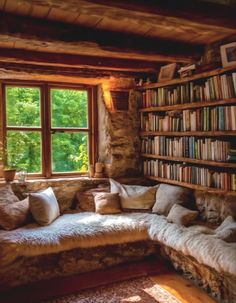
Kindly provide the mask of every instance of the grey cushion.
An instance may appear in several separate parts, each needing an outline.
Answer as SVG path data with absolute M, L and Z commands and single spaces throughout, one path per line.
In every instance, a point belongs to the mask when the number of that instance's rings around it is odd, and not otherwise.
M 50 187 L 45 190 L 41 192 L 37 193 L 30 193 L 29 198 L 30 210 L 36 222 L 37 222 L 42 225 L 47 225 L 54 221 L 60 214 L 59 207 L 57 200 L 51 187 Z
M 174 204 L 171 209 L 167 217 L 167 221 L 173 223 L 186 226 L 190 225 L 196 218 L 197 217 L 199 212 L 190 210 L 178 204 Z
M 170 185 L 166 184 L 160 184 L 156 194 L 156 201 L 152 209 L 152 212 L 167 216 L 170 210 L 174 204 L 183 204 L 188 203 L 192 194 L 192 190 L 183 187 Z

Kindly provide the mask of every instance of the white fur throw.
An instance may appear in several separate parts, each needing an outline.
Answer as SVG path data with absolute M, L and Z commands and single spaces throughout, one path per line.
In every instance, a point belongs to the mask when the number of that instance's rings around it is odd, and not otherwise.
M 30 224 L 16 230 L 10 232 L 4 231 L 0 231 L 0 265 L 9 263 L 19 256 L 34 256 L 58 252 L 68 250 L 75 248 L 83 248 L 94 247 L 104 245 L 119 244 L 127 242 L 132 242 L 148 239 L 147 226 L 149 218 L 148 214 L 133 214 L 103 215 L 86 212 L 87 213 L 66 214 L 57 218 L 54 222 L 47 226 L 40 226 L 36 224 Z
M 124 243 L 150 239 L 159 242 L 196 259 L 200 263 L 215 269 L 217 272 L 229 274 L 236 276 L 236 243 L 227 243 L 215 237 L 215 232 L 206 227 L 200 226 L 192 226 L 187 228 L 173 223 L 168 223 L 166 217 L 160 215 L 139 213 L 108 215 L 102 215 L 94 213 L 84 212 L 86 213 L 66 214 L 58 218 L 50 226 L 40 226 L 36 224 L 31 224 L 13 231 L 0 231 L 0 270 L 4 270 L 3 266 L 10 263 L 20 256 L 34 256 L 59 252 L 76 248 L 85 248 L 98 246 Z
M 214 231 L 206 227 L 200 226 L 192 226 L 187 228 L 183 226 L 172 223 L 168 223 L 166 217 L 162 216 L 158 216 L 158 220 L 152 221 L 151 226 L 149 229 L 149 234 L 151 239 L 162 243 L 188 256 L 191 256 L 196 259 L 199 263 L 204 264 L 214 269 L 220 273 L 227 273 L 236 276 L 236 243 L 227 243 L 219 239 L 216 239 L 214 235 Z

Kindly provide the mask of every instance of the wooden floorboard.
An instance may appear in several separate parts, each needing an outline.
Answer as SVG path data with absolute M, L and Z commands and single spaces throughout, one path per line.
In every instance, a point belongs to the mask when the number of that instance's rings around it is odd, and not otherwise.
M 91 288 L 116 282 L 144 276 L 149 276 L 152 281 L 173 295 L 182 303 L 217 303 L 210 296 L 191 282 L 178 274 L 166 263 L 161 260 L 153 258 L 142 261 L 124 264 L 105 269 L 66 277 L 62 277 L 39 282 L 30 285 L 12 288 L 0 293 L 0 303 L 34 303 L 72 293 L 85 289 Z
M 161 273 L 157 275 L 151 275 L 150 277 L 153 281 L 173 295 L 182 303 L 216 303 L 216 301 L 210 297 L 207 293 L 198 287 L 196 286 L 190 281 L 181 276 L 173 271 L 168 271 L 168 269 L 165 273 Z

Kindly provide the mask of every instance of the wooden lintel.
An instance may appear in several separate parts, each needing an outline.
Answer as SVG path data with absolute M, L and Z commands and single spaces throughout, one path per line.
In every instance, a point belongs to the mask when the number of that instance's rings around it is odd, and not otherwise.
M 101 70 L 81 68 L 63 67 L 51 66 L 47 66 L 30 64 L 12 63 L 4 62 L 0 62 L 0 72 L 2 80 L 7 73 L 16 72 L 27 74 L 32 74 L 34 73 L 42 75 L 49 75 L 71 77 L 95 78 L 110 78 L 111 76 L 115 77 L 138 78 L 143 78 L 152 77 L 154 74 L 146 73 L 138 73 L 121 71 Z
M 140 73 L 157 73 L 161 65 L 155 62 L 128 59 L 110 58 L 100 57 L 81 55 L 65 54 L 45 52 L 32 51 L 17 49 L 4 48 L 0 48 L 0 61 L 5 62 L 33 64 L 42 65 L 40 64 L 47 65 L 66 67 L 89 68 L 99 70 L 127 71 Z
M 134 34 L 120 33 L 103 30 L 94 29 L 45 20 L 36 19 L 28 17 L 18 16 L 1 12 L 0 15 L 0 41 L 5 39 L 5 43 L 9 42 L 13 42 L 21 48 L 32 49 L 36 47 L 41 50 L 68 53 L 93 55 L 106 57 L 142 59 L 151 61 L 182 62 L 192 62 L 200 57 L 203 51 L 203 46 L 199 45 L 193 45 L 186 43 L 153 38 L 142 37 Z

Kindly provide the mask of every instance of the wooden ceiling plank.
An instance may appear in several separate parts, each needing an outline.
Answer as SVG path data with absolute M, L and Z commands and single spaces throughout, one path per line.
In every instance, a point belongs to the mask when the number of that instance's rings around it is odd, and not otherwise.
M 136 18 L 145 18 L 149 15 L 149 18 L 155 18 L 155 16 L 163 16 L 171 18 L 180 19 L 202 24 L 222 27 L 227 28 L 235 29 L 236 25 L 235 14 L 234 10 L 236 5 L 229 6 L 216 3 L 205 2 L 193 0 L 189 1 L 190 0 L 162 0 L 158 1 L 154 0 L 131 0 L 127 1 L 117 0 L 66 0 L 68 1 L 60 0 L 24 0 L 32 3 L 33 4 L 39 4 L 43 6 L 49 6 L 67 11 L 76 12 L 80 12 L 91 15 L 101 15 L 113 17 L 116 19 L 119 15 L 123 18 L 126 17 L 131 18 L 136 16 Z
M 99 56 L 124 57 L 129 58 L 132 54 L 135 58 L 150 60 L 174 62 L 190 62 L 200 57 L 203 47 L 180 42 L 176 42 L 165 40 L 145 38 L 137 35 L 133 35 L 102 30 L 94 29 L 66 24 L 59 22 L 45 20 L 44 22 L 38 19 L 7 14 L 0 12 L 0 35 L 5 36 L 16 41 L 20 41 L 30 47 L 35 46 L 33 42 L 44 47 L 46 51 L 48 45 L 54 45 L 57 49 L 60 44 L 64 51 L 72 47 L 76 53 L 95 54 Z M 55 53 L 58 50 L 54 49 Z

